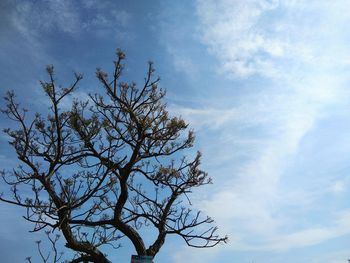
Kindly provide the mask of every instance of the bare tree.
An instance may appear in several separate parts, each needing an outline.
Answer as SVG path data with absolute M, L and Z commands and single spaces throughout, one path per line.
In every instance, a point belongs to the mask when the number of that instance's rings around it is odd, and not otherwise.
M 122 238 L 128 238 L 132 243 L 138 255 L 156 256 L 168 235 L 178 235 L 190 246 L 201 248 L 210 247 L 227 241 L 227 237 L 220 237 L 212 219 L 190 209 L 189 195 L 194 188 L 212 183 L 207 173 L 200 169 L 200 153 L 192 154 L 192 158 L 186 157 L 184 152 L 193 153 L 189 149 L 193 147 L 194 135 L 182 118 L 169 116 L 164 101 L 165 92 L 158 87 L 159 77 L 155 77 L 153 64 L 149 63 L 144 83 L 140 88 L 134 83 L 123 82 L 121 78 L 125 56 L 122 51 L 117 50 L 117 57 L 112 74 L 108 75 L 98 68 L 96 75 L 105 93 L 90 94 L 88 101 L 73 100 L 71 109 L 65 111 L 61 102 L 74 92 L 82 78 L 82 74 L 75 74 L 75 81 L 67 88 L 60 88 L 56 82 L 53 66 L 47 66 L 49 80 L 40 84 L 51 103 L 49 114 L 45 117 L 37 113 L 29 122 L 27 117 L 28 113 L 17 104 L 14 93 L 9 91 L 6 97 L 7 107 L 3 112 L 18 125 L 18 129 L 5 129 L 21 163 L 18 167 L 1 173 L 3 179 L 10 187 L 10 192 L 0 196 L 0 200 L 26 209 L 25 219 L 34 224 L 33 232 L 45 229 L 60 231 L 66 242 L 66 246 L 77 253 L 70 262 L 110 262 L 102 251 L 104 246 L 109 245 L 118 248 Z M 142 231 L 143 227 L 154 228 L 155 240 L 146 246 Z

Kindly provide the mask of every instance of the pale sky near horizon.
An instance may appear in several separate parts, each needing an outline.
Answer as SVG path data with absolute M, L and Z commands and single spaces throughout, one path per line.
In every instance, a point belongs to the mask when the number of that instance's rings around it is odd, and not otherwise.
M 69 85 L 74 70 L 85 74 L 76 96 L 84 97 L 98 86 L 94 76 L 95 67 L 110 69 L 117 46 L 125 51 L 127 58 L 126 78 L 141 83 L 149 60 L 154 61 L 157 72 L 161 77 L 161 86 L 167 89 L 167 103 L 170 111 L 185 118 L 196 132 L 195 148 L 203 152 L 203 167 L 213 179 L 215 184 L 193 193 L 193 205 L 215 219 L 221 233 L 229 235 L 230 243 L 206 250 L 189 248 L 178 238 L 170 238 L 159 255 L 155 259 L 155 263 L 232 263 L 347 263 L 350 253 L 350 76 L 350 3 L 345 0 L 200 0 L 164 1 L 30 0 L 1 0 L 0 5 L 0 92 L 2 97 L 9 88 L 15 90 L 22 104 L 34 111 L 46 111 L 47 104 L 38 84 L 40 79 L 45 79 L 45 64 L 55 64 L 58 80 Z M 0 203 L 0 262 L 23 262 L 28 255 L 36 257 L 34 241 L 42 237 L 27 233 L 30 227 L 21 217 L 25 211 Z M 15 164 L 13 151 L 7 146 L 6 136 L 0 135 L 0 169 L 9 169 Z M 121 249 L 109 253 L 113 262 L 129 262 L 132 249 L 127 242 Z M 8 127 L 9 122 L 0 115 L 0 128 Z M 0 185 L 0 193 L 5 186 Z

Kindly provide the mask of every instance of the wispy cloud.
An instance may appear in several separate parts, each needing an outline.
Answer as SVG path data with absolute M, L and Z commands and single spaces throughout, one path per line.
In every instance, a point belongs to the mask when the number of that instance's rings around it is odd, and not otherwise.
M 346 22 L 346 3 L 342 1 L 333 1 L 332 3 L 315 1 L 310 1 L 306 4 L 302 1 L 269 1 L 265 0 L 253 1 L 225 1 L 197 0 L 198 15 L 203 25 L 202 29 L 202 40 L 213 54 L 219 58 L 221 72 L 227 73 L 234 77 L 245 77 L 256 74 L 272 77 L 285 76 L 292 73 L 305 63 L 311 63 L 320 66 L 319 61 L 323 67 L 326 61 L 333 60 L 334 56 L 329 56 L 331 52 L 324 52 L 324 47 L 334 49 L 334 45 L 328 45 L 335 41 L 334 37 L 339 38 L 339 30 Z M 347 63 L 349 56 L 336 58 L 337 64 Z M 338 49 L 337 53 L 345 50 Z
M 80 4 L 76 4 L 71 1 L 66 1 L 51 0 L 41 2 L 40 4 L 35 2 L 19 2 L 12 11 L 12 22 L 19 31 L 21 33 L 29 38 L 36 37 L 41 33 L 53 31 L 61 32 L 73 35 L 77 35 L 82 33 L 82 29 L 98 34 L 100 30 L 105 31 L 126 27 L 130 21 L 130 14 L 123 10 L 117 10 L 111 7 L 109 2 L 100 3 L 99 1 L 87 1 Z M 86 9 L 83 11 L 87 12 L 91 11 L 90 16 L 83 15 L 82 9 Z
M 32 38 L 41 32 L 46 32 L 52 30 L 56 30 L 72 34 L 77 33 L 80 29 L 80 14 L 78 9 L 71 1 L 61 1 L 49 0 L 51 1 L 44 2 L 43 5 L 33 2 L 19 2 L 12 11 L 12 21 L 18 31 L 27 37 Z
M 66 37 L 66 42 L 72 42 L 83 39 L 85 42 L 89 38 L 99 38 L 106 39 L 113 42 L 117 40 L 127 40 L 132 39 L 131 34 L 126 33 L 131 20 L 131 14 L 120 8 L 116 8 L 117 3 L 109 1 L 81 1 L 53 0 L 43 1 L 39 1 L 17 1 L 13 3 L 8 2 L 5 6 L 8 19 L 6 21 L 7 27 L 11 29 L 11 33 L 16 33 L 17 38 L 26 43 L 23 47 L 29 50 L 25 52 L 30 54 L 39 65 L 42 61 L 46 61 L 42 63 L 54 62 L 52 56 L 48 49 L 53 40 L 58 41 L 59 37 Z
M 346 50 L 347 43 L 340 28 L 350 21 L 342 7 L 348 6 L 344 1 L 335 1 L 331 4 L 315 1 L 306 4 L 300 1 L 227 1 L 197 0 L 197 14 L 201 22 L 202 42 L 217 60 L 217 72 L 221 78 L 227 77 L 227 81 L 241 79 L 261 87 L 237 96 L 234 89 L 226 96 L 233 101 L 233 106 L 226 108 L 212 98 L 210 106 L 204 104 L 196 109 L 180 107 L 176 109 L 196 127 L 205 142 L 204 151 L 210 164 L 209 169 L 220 185 L 209 195 L 201 195 L 198 201 L 203 210 L 214 217 L 224 233 L 228 233 L 234 238 L 227 248 L 242 250 L 286 250 L 294 248 L 314 245 L 350 233 L 350 228 L 346 221 L 349 217 L 348 210 L 334 207 L 329 214 L 329 207 L 318 205 L 328 198 L 339 198 L 339 193 L 348 193 L 345 180 L 335 180 L 333 174 L 311 175 L 304 171 L 304 177 L 292 173 L 296 171 L 294 165 L 299 155 L 303 153 L 303 146 L 311 133 L 318 137 L 319 122 L 333 114 L 331 108 L 350 98 L 347 89 L 349 79 L 344 71 L 349 68 Z M 315 149 L 326 154 L 326 149 Z M 291 187 L 292 181 L 297 188 Z M 210 141 L 215 137 L 215 143 Z M 238 153 L 245 152 L 244 156 Z

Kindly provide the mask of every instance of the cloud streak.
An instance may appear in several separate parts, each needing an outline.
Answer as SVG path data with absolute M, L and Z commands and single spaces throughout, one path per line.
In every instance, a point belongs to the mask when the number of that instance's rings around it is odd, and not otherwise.
M 190 108 L 180 108 L 176 109 L 196 127 L 208 145 L 203 146 L 205 155 L 210 159 L 209 171 L 220 183 L 215 192 L 203 199 L 203 194 L 198 201 L 202 209 L 215 218 L 224 233 L 228 233 L 234 238 L 227 248 L 237 250 L 255 250 L 278 251 L 314 245 L 350 233 L 350 228 L 346 222 L 349 218 L 349 211 L 344 208 L 336 208 L 329 214 L 329 207 L 321 207 L 316 203 L 324 202 L 331 192 L 336 199 L 337 193 L 348 193 L 342 181 L 336 182 L 332 174 L 325 174 L 323 178 L 312 177 L 314 181 L 291 174 L 297 170 L 293 166 L 299 155 L 303 154 L 303 147 L 310 133 L 318 135 L 319 123 L 333 114 L 329 109 L 344 102 L 349 96 L 347 90 L 348 78 L 344 72 L 349 66 L 345 51 L 347 44 L 340 29 L 345 22 L 350 22 L 342 7 L 347 5 L 343 0 L 329 4 L 312 1 L 306 5 L 301 1 L 227 1 L 197 0 L 197 14 L 201 23 L 202 41 L 217 61 L 217 72 L 222 79 L 227 76 L 228 80 L 243 79 L 251 83 L 259 81 L 260 89 L 256 88 L 252 94 L 248 92 L 243 95 L 227 94 L 228 100 L 239 101 L 238 105 L 226 108 L 219 105 Z M 289 187 L 291 181 L 299 188 Z M 215 144 L 208 141 L 215 136 Z M 243 156 L 234 152 L 246 152 Z M 325 150 L 315 149 L 325 154 Z M 314 213 L 320 217 L 315 219 Z M 322 188 L 325 184 L 327 189 Z

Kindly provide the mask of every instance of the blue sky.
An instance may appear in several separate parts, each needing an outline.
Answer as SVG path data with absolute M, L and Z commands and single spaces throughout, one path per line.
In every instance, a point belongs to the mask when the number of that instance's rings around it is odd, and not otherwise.
M 187 248 L 179 239 L 170 238 L 154 262 L 178 263 L 182 262 L 205 263 L 223 262 L 256 263 L 345 263 L 350 256 L 350 87 L 350 48 L 350 6 L 347 0 L 303 0 L 276 0 L 110 1 L 87 0 L 83 1 L 48 0 L 44 1 L 5 1 L 0 2 L 0 90 L 3 95 L 7 89 L 15 89 L 21 102 L 34 111 L 46 110 L 47 104 L 37 81 L 45 78 L 44 65 L 54 64 L 61 84 L 70 84 L 73 70 L 84 73 L 84 79 L 76 95 L 82 97 L 99 87 L 93 73 L 97 66 L 110 70 L 115 48 L 121 47 L 127 54 L 126 77 L 137 82 L 142 82 L 148 59 L 154 61 L 162 86 L 167 89 L 167 101 L 170 111 L 185 118 L 196 131 L 197 139 L 196 148 L 203 152 L 203 166 L 214 180 L 214 184 L 193 194 L 193 205 L 213 217 L 222 233 L 229 235 L 230 243 L 212 249 L 200 250 Z M 31 227 L 20 218 L 24 211 L 0 203 L 0 247 L 3 262 L 22 262 L 27 255 L 35 255 L 35 241 L 41 237 L 26 233 Z M 8 168 L 15 164 L 14 155 L 6 145 L 7 137 L 0 135 L 0 167 Z M 128 262 L 132 251 L 128 243 L 118 251 L 110 258 L 118 262 Z M 10 125 L 1 115 L 1 128 Z

